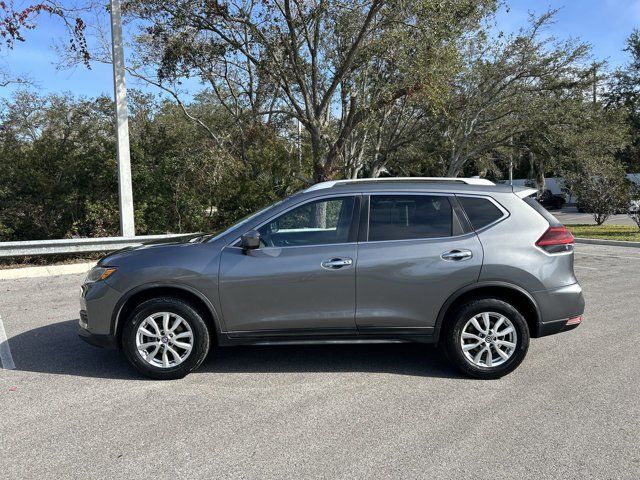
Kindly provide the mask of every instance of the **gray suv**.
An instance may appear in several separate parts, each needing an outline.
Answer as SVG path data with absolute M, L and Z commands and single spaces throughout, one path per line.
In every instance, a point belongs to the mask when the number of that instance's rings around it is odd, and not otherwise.
M 440 343 L 453 364 L 467 375 L 487 379 L 500 377 L 514 370 L 526 356 L 530 337 L 539 337 L 571 329 L 581 323 L 584 306 L 582 291 L 574 275 L 573 235 L 533 199 L 534 190 L 500 185 L 477 179 L 395 179 L 334 181 L 318 184 L 248 217 L 223 232 L 121 250 L 107 255 L 90 271 L 82 287 L 79 335 L 93 345 L 121 348 L 132 365 L 144 375 L 158 379 L 181 378 L 199 366 L 214 346 L 364 341 Z

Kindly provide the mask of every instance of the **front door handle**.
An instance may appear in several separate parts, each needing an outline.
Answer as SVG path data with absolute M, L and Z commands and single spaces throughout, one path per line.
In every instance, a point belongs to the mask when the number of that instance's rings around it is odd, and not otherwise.
M 332 259 L 324 261 L 321 264 L 322 267 L 326 269 L 338 269 L 344 267 L 348 267 L 353 264 L 353 260 L 350 258 L 332 258 Z
M 460 261 L 467 260 L 473 257 L 472 251 L 464 249 L 465 250 L 453 250 L 441 254 L 441 258 L 446 261 Z

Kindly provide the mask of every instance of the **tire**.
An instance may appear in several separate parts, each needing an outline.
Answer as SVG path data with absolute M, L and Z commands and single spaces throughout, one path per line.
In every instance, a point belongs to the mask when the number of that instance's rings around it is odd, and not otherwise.
M 446 353 L 450 360 L 460 371 L 469 376 L 481 379 L 496 379 L 508 374 L 517 368 L 524 359 L 528 349 L 530 337 L 528 326 L 525 319 L 516 308 L 504 301 L 496 299 L 480 299 L 468 302 L 454 312 L 444 333 Z M 490 328 L 486 330 L 485 323 L 485 317 L 488 317 Z M 478 330 L 474 325 L 473 318 L 482 330 Z M 498 349 L 509 358 L 506 359 L 498 353 Z M 498 325 L 497 331 L 493 331 L 493 325 Z M 514 327 L 512 331 L 508 331 L 510 327 Z M 463 343 L 467 349 L 463 351 Z M 483 349 L 484 353 L 477 356 Z M 504 318 L 499 325 L 500 318 Z M 477 344 L 475 348 L 470 347 Z M 507 346 L 514 344 L 514 347 Z
M 202 316 L 194 306 L 180 299 L 172 297 L 158 297 L 146 301 L 137 306 L 127 320 L 123 328 L 122 347 L 126 357 L 133 367 L 143 375 L 153 379 L 166 380 L 182 378 L 201 365 L 210 350 L 210 335 L 209 330 Z M 144 351 L 147 355 L 148 361 L 143 356 Z

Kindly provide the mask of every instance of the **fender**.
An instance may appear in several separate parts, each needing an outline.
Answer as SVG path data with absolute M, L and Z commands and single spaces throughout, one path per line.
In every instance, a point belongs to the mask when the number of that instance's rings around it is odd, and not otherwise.
M 498 287 L 512 290 L 522 294 L 527 297 L 533 306 L 536 314 L 537 325 L 540 325 L 541 319 L 540 309 L 536 301 L 530 293 L 520 286 L 508 282 L 500 281 L 483 281 L 474 283 L 461 288 L 450 296 L 448 298 L 440 309 L 435 325 L 434 336 L 439 337 L 440 331 L 446 312 L 453 303 L 464 294 L 483 288 L 490 287 Z
M 205 295 L 193 287 L 181 283 L 165 282 L 151 282 L 133 288 L 125 293 L 118 301 L 113 311 L 111 322 L 111 334 L 116 335 L 118 331 L 118 327 L 120 319 L 120 314 L 124 306 L 131 297 L 142 292 L 156 288 L 170 288 L 182 290 L 198 297 L 206 306 L 213 319 L 214 326 L 217 334 L 222 333 L 222 327 L 220 324 L 220 318 L 214 306 Z

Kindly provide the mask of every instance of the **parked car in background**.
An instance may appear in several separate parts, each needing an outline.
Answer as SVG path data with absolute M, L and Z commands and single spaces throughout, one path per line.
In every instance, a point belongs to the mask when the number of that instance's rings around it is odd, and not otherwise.
M 81 289 L 80 337 L 95 345 L 121 348 L 132 366 L 144 375 L 158 379 L 181 378 L 199 366 L 210 350 L 223 346 L 316 343 L 413 342 L 442 344 L 451 362 L 467 375 L 490 380 L 510 373 L 524 360 L 531 339 L 572 329 L 581 324 L 584 305 L 582 290 L 574 274 L 573 235 L 532 197 L 536 190 L 495 184 L 479 179 L 390 179 L 333 181 L 317 184 L 265 209 L 222 232 L 184 240 L 124 249 L 103 257 L 88 275 Z
M 565 205 L 566 201 L 565 197 L 563 195 L 553 194 L 550 189 L 546 189 L 539 193 L 536 198 L 539 203 L 547 209 L 561 209 Z

